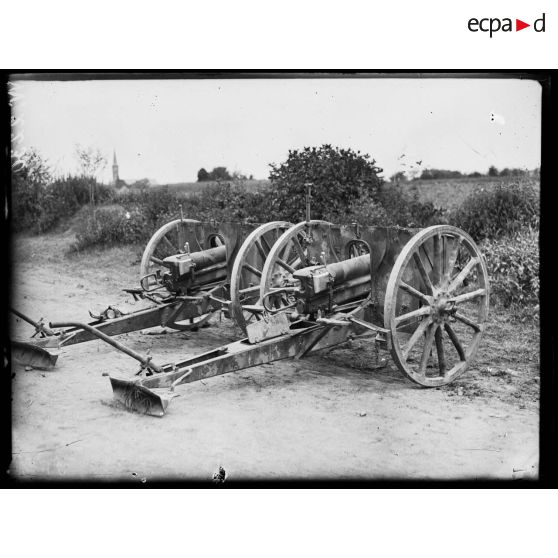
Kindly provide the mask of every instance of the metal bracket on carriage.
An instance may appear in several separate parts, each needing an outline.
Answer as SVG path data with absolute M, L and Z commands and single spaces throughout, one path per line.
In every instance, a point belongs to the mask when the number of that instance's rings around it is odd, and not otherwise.
M 140 281 L 140 285 L 142 289 L 145 293 L 151 293 L 165 288 L 161 283 L 162 279 L 160 270 L 156 270 L 156 272 L 147 274 L 141 277 Z M 150 282 L 150 278 L 154 278 L 154 282 Z
M 122 290 L 129 294 L 131 294 L 135 302 L 142 300 L 148 300 L 156 304 L 163 304 L 167 302 L 171 302 L 179 298 L 175 295 L 170 295 L 167 293 L 156 292 L 154 289 L 152 292 L 146 292 L 139 288 L 127 288 Z
M 103 311 L 97 315 L 90 310 L 88 311 L 90 316 L 94 319 L 103 322 L 107 320 L 114 319 L 126 314 L 115 307 L 109 306 Z
M 273 288 L 262 297 L 262 306 L 254 306 L 255 310 L 263 312 L 273 315 L 291 308 L 296 308 L 296 301 L 276 308 L 268 306 L 268 299 L 272 297 L 276 299 L 280 294 L 290 294 L 299 292 L 299 287 L 292 287 L 288 286 L 288 287 Z M 247 305 L 243 305 L 244 309 L 251 311 L 251 307 Z
M 255 322 L 251 323 L 246 326 L 246 333 L 250 344 L 254 344 L 269 339 L 283 335 L 289 332 L 290 328 L 290 323 L 286 313 L 278 313 L 272 315 L 266 314 L 262 314 L 262 319 Z

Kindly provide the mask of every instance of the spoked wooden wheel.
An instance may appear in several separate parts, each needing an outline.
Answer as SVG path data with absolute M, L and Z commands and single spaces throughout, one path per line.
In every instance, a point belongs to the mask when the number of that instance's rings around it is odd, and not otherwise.
M 487 270 L 482 256 L 472 238 L 462 230 L 451 226 L 432 226 L 418 233 L 406 244 L 396 261 L 388 282 L 384 306 L 385 327 L 390 330 L 392 342 L 392 357 L 400 369 L 412 380 L 424 386 L 436 386 L 449 383 L 465 371 L 475 357 L 487 319 L 489 302 L 489 287 Z
M 193 252 L 201 250 L 204 240 L 199 238 L 201 225 L 200 221 L 191 219 L 176 219 L 164 225 L 154 233 L 145 248 L 140 265 L 140 278 L 158 271 L 164 273 L 167 269 L 163 261 L 168 256 L 184 253 L 186 242 L 190 251 Z M 195 330 L 203 325 L 212 315 L 208 313 L 197 317 L 165 324 L 170 328 L 181 331 Z M 219 234 L 215 233 L 208 238 L 209 248 L 223 244 L 222 238 Z
M 333 245 L 331 231 L 332 224 L 326 221 L 318 220 L 313 220 L 308 222 L 301 222 L 284 232 L 273 246 L 267 258 L 263 269 L 260 287 L 260 304 L 265 300 L 267 306 L 277 311 L 293 307 L 294 301 L 287 291 L 281 290 L 287 287 L 297 286 L 298 281 L 292 277 L 296 270 L 322 263 L 322 255 L 327 263 L 337 262 L 345 258 L 344 254 L 338 253 Z M 277 296 L 267 294 L 277 289 Z
M 359 239 L 355 239 L 348 242 L 345 248 L 346 253 L 346 257 L 349 259 L 355 258 L 370 253 L 369 247 L 366 242 Z
M 176 219 L 164 225 L 154 233 L 145 248 L 140 265 L 140 278 L 160 270 L 163 272 L 167 269 L 163 262 L 164 258 L 184 252 L 185 243 L 188 243 L 190 252 L 201 251 L 200 242 L 197 236 L 197 225 L 200 225 L 200 221 L 189 219 Z
M 259 318 L 259 313 L 250 310 L 250 306 L 257 305 L 260 295 L 260 283 L 265 262 L 272 247 L 285 230 L 290 228 L 293 224 L 283 221 L 277 221 L 262 225 L 250 233 L 239 250 L 234 262 L 231 275 L 230 297 L 231 301 L 231 315 L 239 327 L 245 331 L 248 324 Z

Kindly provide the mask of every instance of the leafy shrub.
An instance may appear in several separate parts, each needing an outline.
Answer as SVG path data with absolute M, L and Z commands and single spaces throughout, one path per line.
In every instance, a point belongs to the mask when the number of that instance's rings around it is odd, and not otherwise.
M 180 214 L 180 195 L 170 192 L 168 188 L 164 188 L 151 189 L 145 188 L 135 190 L 131 190 L 118 198 L 119 203 L 126 208 L 140 212 L 143 216 L 148 226 L 152 228 L 156 226 L 160 221 L 171 215 L 175 216 Z
M 497 239 L 488 239 L 482 242 L 480 247 L 486 259 L 490 282 L 492 299 L 506 308 L 518 309 L 519 306 L 538 309 L 539 299 L 539 259 L 538 230 L 528 228 Z
M 118 198 L 119 206 L 98 207 L 94 218 L 90 213 L 80 222 L 81 228 L 77 235 L 77 241 L 74 248 L 79 250 L 92 246 L 135 243 L 146 244 L 154 232 L 164 224 L 180 216 L 180 205 L 184 217 L 201 220 L 264 222 L 273 219 L 269 214 L 269 197 L 265 191 L 249 191 L 240 184 L 221 183 L 208 186 L 201 191 L 188 194 L 173 193 L 166 188 L 148 189 L 128 192 Z
M 424 169 L 421 174 L 419 179 L 422 180 L 442 179 L 451 178 L 459 178 L 464 175 L 459 171 L 455 171 L 440 169 L 434 169 Z
M 119 244 L 133 244 L 145 242 L 151 235 L 144 216 L 138 209 L 126 210 L 121 206 L 112 205 L 99 208 L 93 212 L 89 213 L 82 223 L 82 227 L 76 236 L 76 241 L 71 248 L 72 252 L 95 246 L 107 246 Z
M 47 165 L 37 152 L 31 151 L 23 155 L 21 160 L 12 164 L 12 223 L 15 231 L 27 231 L 35 234 L 39 234 L 50 230 L 63 219 L 74 215 L 77 210 L 90 202 L 92 193 L 96 203 L 105 203 L 113 197 L 113 190 L 108 186 L 100 184 L 93 178 L 82 176 L 69 176 L 53 180 Z
M 73 216 L 77 210 L 89 203 L 92 195 L 97 204 L 105 203 L 113 198 L 113 191 L 111 187 L 99 183 L 93 178 L 82 176 L 70 176 L 55 180 L 47 185 L 42 192 L 42 209 L 39 219 L 41 230 L 46 231 L 54 227 L 63 219 Z
M 343 149 L 326 144 L 319 147 L 306 147 L 301 150 L 290 150 L 286 161 L 280 164 L 271 164 L 271 171 L 269 177 L 271 181 L 270 207 L 274 216 L 296 222 L 305 219 L 306 195 L 306 183 L 312 183 L 312 217 L 316 219 L 338 220 L 339 216 L 345 213 L 347 206 L 358 200 L 364 191 L 375 199 L 384 180 L 379 175 L 382 171 L 368 155 L 348 149 Z
M 449 216 L 450 222 L 468 232 L 476 240 L 481 240 L 487 238 L 495 238 L 516 232 L 526 227 L 538 228 L 539 218 L 539 195 L 532 186 L 526 182 L 509 183 L 501 182 L 490 189 L 478 188 L 466 198 L 462 205 L 454 210 Z
M 42 210 L 42 193 L 51 179 L 51 171 L 49 165 L 36 150 L 30 149 L 17 158 L 12 156 L 11 164 L 12 184 L 11 193 L 12 225 L 15 231 L 29 230 L 37 233 L 41 232 L 40 217 Z
M 384 206 L 368 194 L 364 194 L 357 200 L 353 200 L 349 205 L 346 212 L 341 219 L 344 223 L 349 223 L 356 222 L 365 226 L 389 226 L 396 225 L 392 215 L 388 214 Z
M 389 225 L 396 225 L 404 227 L 425 227 L 437 224 L 442 224 L 446 222 L 446 212 L 442 209 L 435 207 L 433 203 L 429 201 L 426 202 L 420 201 L 417 190 L 411 194 L 407 193 L 399 186 L 391 185 L 390 187 L 383 189 L 379 197 L 379 202 L 383 207 L 386 213 L 389 217 Z

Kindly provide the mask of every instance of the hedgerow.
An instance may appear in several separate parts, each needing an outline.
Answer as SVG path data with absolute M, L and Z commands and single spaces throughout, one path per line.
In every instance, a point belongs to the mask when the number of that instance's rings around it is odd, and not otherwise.
M 533 315 L 537 315 L 539 308 L 539 240 L 538 230 L 533 228 L 525 228 L 520 231 L 493 239 L 486 239 L 479 245 L 486 261 L 490 280 L 492 302 L 516 311 L 520 308 L 528 308 L 532 310 Z
M 479 187 L 457 208 L 448 215 L 448 221 L 468 232 L 474 239 L 479 241 L 488 238 L 496 238 L 517 232 L 526 227 L 538 228 L 540 207 L 538 194 L 532 186 L 526 182 L 520 182 L 508 183 L 502 182 L 489 189 Z

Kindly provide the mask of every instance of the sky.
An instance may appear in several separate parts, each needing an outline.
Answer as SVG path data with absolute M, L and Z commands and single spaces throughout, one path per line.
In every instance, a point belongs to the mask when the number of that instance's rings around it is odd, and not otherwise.
M 541 89 L 538 83 L 526 80 L 468 79 L 256 79 L 37 81 L 14 81 L 12 88 L 12 118 L 16 152 L 33 146 L 49 161 L 56 174 L 77 171 L 76 145 L 98 149 L 108 158 L 106 168 L 98 176 L 105 182 L 110 182 L 113 149 L 117 155 L 120 177 L 125 180 L 151 178 L 160 184 L 195 181 L 199 169 L 220 166 L 262 179 L 268 177 L 271 163 L 282 163 L 290 150 L 327 143 L 368 153 L 384 171 L 385 178 L 398 171 L 428 168 L 486 172 L 489 166 L 535 168 L 540 165 L 540 137 Z

